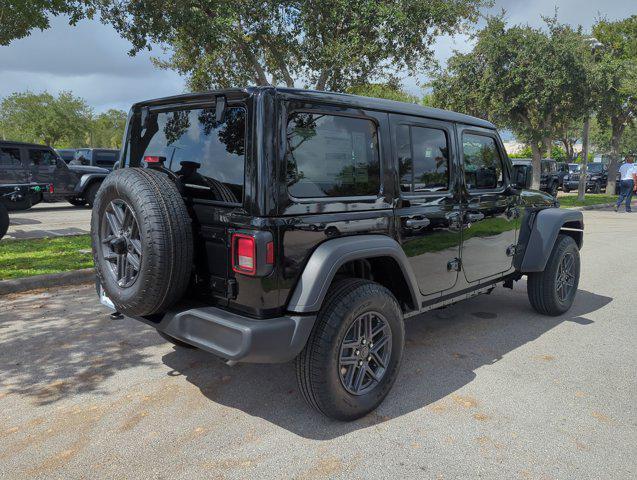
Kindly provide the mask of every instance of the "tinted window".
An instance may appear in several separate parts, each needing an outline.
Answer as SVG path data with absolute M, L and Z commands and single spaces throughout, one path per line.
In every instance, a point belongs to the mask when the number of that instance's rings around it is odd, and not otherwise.
M 398 130 L 397 139 L 398 145 L 400 185 L 403 192 L 427 192 L 448 190 L 449 178 L 449 152 L 446 134 L 443 130 L 429 128 L 401 125 Z
M 502 165 L 494 138 L 475 134 L 463 134 L 463 151 L 465 175 L 465 181 L 468 189 L 491 189 L 503 186 Z
M 139 157 L 131 160 L 131 164 L 135 165 L 146 156 L 162 156 L 166 166 L 180 177 L 189 194 L 194 197 L 228 203 L 241 203 L 243 198 L 246 112 L 243 108 L 234 107 L 226 109 L 224 121 L 220 123 L 215 122 L 215 108 L 170 111 L 168 112 L 150 113 L 147 128 L 142 129 L 138 147 L 132 150 L 143 152 Z
M 94 151 L 93 158 L 97 165 L 103 165 L 112 166 L 118 158 L 118 152 L 110 151 Z
M 29 159 L 34 165 L 39 166 L 45 166 L 56 165 L 58 156 L 53 151 L 47 150 L 33 149 L 29 149 Z
M 290 116 L 287 129 L 287 151 L 286 155 L 287 181 L 289 193 L 296 197 L 313 197 L 375 195 L 379 193 L 380 185 L 380 174 L 378 144 L 375 124 L 371 120 L 332 115 L 304 113 L 299 112 Z
M 601 163 L 591 163 L 587 164 L 587 171 L 593 173 L 603 173 L 605 170 L 605 165 Z
M 5 147 L 0 149 L 0 165 L 7 166 L 15 166 L 20 165 L 20 152 L 18 148 L 11 148 Z
M 74 158 L 74 153 L 76 153 L 72 150 L 58 150 L 58 153 L 63 160 L 68 163 L 70 161 Z

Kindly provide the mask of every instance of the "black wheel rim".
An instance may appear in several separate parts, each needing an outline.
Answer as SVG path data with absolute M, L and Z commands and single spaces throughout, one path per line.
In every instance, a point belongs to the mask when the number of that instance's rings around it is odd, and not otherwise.
M 358 317 L 349 328 L 341 344 L 339 362 L 338 366 L 340 379 L 343 386 L 348 392 L 354 395 L 363 395 L 367 393 L 380 383 L 387 370 L 391 356 L 392 336 L 391 330 L 388 322 L 382 315 L 376 312 L 367 312 Z
M 139 227 L 133 211 L 125 201 L 118 199 L 110 202 L 103 214 L 100 232 L 100 239 L 102 246 L 102 255 L 114 279 L 119 287 L 126 288 L 134 284 L 139 274 L 142 260 L 142 248 Z
M 558 298 L 561 302 L 565 302 L 571 295 L 575 287 L 575 256 L 571 253 L 566 253 L 561 259 L 557 270 L 556 291 Z

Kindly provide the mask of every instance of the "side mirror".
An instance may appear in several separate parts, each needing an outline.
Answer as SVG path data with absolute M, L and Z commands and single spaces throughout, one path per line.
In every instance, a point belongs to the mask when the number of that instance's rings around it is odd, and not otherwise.
M 531 165 L 526 165 L 513 165 L 513 171 L 512 182 L 513 186 L 519 189 L 529 189 L 532 183 L 532 178 L 533 174 Z

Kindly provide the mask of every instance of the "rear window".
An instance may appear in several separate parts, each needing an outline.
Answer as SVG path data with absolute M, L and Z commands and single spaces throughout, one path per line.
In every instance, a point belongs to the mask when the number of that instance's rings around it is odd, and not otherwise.
M 20 152 L 18 148 L 2 147 L 4 148 L 0 148 L 0 165 L 5 166 L 17 166 L 21 164 L 20 159 Z
M 244 184 L 246 110 L 241 107 L 227 107 L 223 122 L 217 123 L 215 119 L 215 107 L 205 108 L 183 109 L 170 111 L 150 112 L 145 125 L 135 130 L 140 133 L 131 135 L 131 151 L 130 165 L 137 166 L 147 156 L 161 157 L 165 167 L 173 171 L 181 180 L 188 195 L 194 198 L 233 204 L 242 204 Z
M 367 119 L 321 114 L 297 112 L 289 117 L 287 129 L 287 147 L 286 158 L 288 191 L 294 198 L 378 195 L 380 187 L 380 175 L 378 143 L 375 123 Z
M 100 151 L 95 151 L 93 157 L 96 164 L 101 166 L 102 165 L 112 166 L 116 162 L 118 158 L 118 152 Z

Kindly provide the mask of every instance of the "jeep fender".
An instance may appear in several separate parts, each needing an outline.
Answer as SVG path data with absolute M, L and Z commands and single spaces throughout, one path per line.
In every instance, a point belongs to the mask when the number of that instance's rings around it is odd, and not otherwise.
M 79 181 L 75 187 L 75 192 L 77 196 L 81 196 L 89 185 L 96 181 L 101 182 L 105 178 L 107 174 L 99 173 L 88 173 L 90 174 L 85 174 L 81 176 Z
M 391 237 L 380 235 L 356 235 L 328 240 L 321 244 L 312 254 L 290 298 L 287 309 L 292 312 L 305 313 L 316 312 L 320 309 L 331 283 L 340 267 L 351 260 L 380 257 L 390 257 L 396 261 L 400 268 L 410 291 L 412 299 L 414 305 L 420 305 L 420 295 L 417 289 L 416 279 L 406 256 L 400 245 Z
M 575 238 L 580 249 L 582 248 L 584 223 L 582 212 L 578 211 L 555 208 L 548 208 L 539 211 L 535 214 L 533 220 L 522 227 L 531 230 L 526 232 L 522 231 L 520 235 L 521 239 L 528 238 L 522 259 L 518 269 L 521 273 L 540 272 L 544 270 L 558 235 L 561 231 L 566 232 Z

